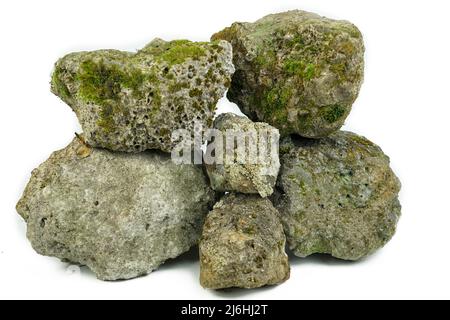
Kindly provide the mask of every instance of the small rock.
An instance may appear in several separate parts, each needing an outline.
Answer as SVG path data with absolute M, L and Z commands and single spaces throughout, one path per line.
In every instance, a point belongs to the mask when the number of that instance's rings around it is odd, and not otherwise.
M 206 165 L 207 170 L 213 189 L 217 191 L 233 191 L 242 193 L 255 194 L 259 193 L 262 197 L 266 197 L 272 194 L 277 178 L 280 166 L 278 150 L 279 146 L 279 133 L 277 129 L 264 123 L 255 123 L 245 117 L 238 116 L 231 113 L 226 113 L 218 116 L 214 123 L 214 128 L 220 131 L 223 135 L 223 154 L 226 155 L 226 147 L 236 156 L 230 157 L 224 157 L 223 162 L 219 163 L 216 161 L 210 165 Z M 225 136 L 226 132 L 239 138 L 227 143 Z M 243 158 L 241 162 L 238 153 L 241 149 Z M 238 144 L 240 140 L 241 148 L 239 149 Z M 213 142 L 208 145 L 208 148 L 212 146 Z M 241 144 L 244 140 L 246 145 Z M 250 147 L 254 148 L 250 152 Z
M 91 52 L 82 52 L 69 54 L 57 62 L 53 73 L 51 87 L 52 91 L 70 106 L 76 114 L 83 128 L 86 140 L 91 146 L 105 148 L 116 151 L 137 152 L 149 149 L 158 149 L 169 153 L 178 142 L 170 140 L 173 130 L 181 129 L 194 130 L 194 121 L 207 128 L 212 125 L 217 103 L 229 86 L 234 67 L 232 63 L 231 46 L 223 40 L 210 43 L 196 43 L 185 40 L 167 42 L 156 39 L 137 53 L 122 52 L 114 50 L 103 50 Z
M 324 137 L 338 130 L 344 123 L 358 94 L 363 81 L 364 65 L 364 47 L 362 35 L 355 25 L 348 22 L 328 19 L 315 14 L 297 10 L 267 16 L 254 23 L 237 23 L 212 36 L 214 40 L 222 39 L 230 42 L 233 47 L 234 62 L 236 69 L 228 95 L 229 99 L 237 104 L 245 114 L 253 120 L 266 122 L 278 128 L 282 136 L 294 134 L 312 138 Z
M 301 139 L 287 139 L 282 142 L 280 151 L 282 164 L 278 184 L 279 191 L 273 199 L 275 206 L 280 212 L 290 248 L 298 257 L 305 257 L 317 253 L 325 253 L 344 260 L 357 260 L 369 255 L 386 244 L 394 235 L 401 210 L 398 195 L 401 186 L 399 181 L 390 167 L 390 161 L 380 148 L 365 138 L 349 132 L 338 132 L 327 138 L 317 140 Z
M 28 226 L 27 235 L 34 249 L 42 255 L 57 257 L 75 264 L 87 265 L 102 280 L 128 279 L 149 273 L 167 260 L 176 257 L 185 252 L 192 246 L 198 243 L 205 217 L 215 201 L 215 194 L 209 186 L 201 167 L 190 165 L 176 165 L 171 162 L 170 155 L 155 151 L 136 154 L 114 153 L 101 149 L 92 149 L 86 153 L 87 146 L 77 137 L 66 149 L 56 152 L 37 169 L 33 171 L 31 179 L 17 207 L 18 212 L 26 221 Z
M 282 283 L 288 279 L 290 274 L 290 269 L 287 256 L 285 252 L 285 237 L 278 213 L 269 200 L 255 195 L 227 194 L 214 208 L 207 218 L 200 243 L 200 265 L 201 271 L 200 280 L 203 287 L 212 289 L 235 288 L 254 288 Z

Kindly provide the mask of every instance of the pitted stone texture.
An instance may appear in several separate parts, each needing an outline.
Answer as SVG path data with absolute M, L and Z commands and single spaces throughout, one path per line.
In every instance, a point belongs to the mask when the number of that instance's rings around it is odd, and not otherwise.
M 179 129 L 186 129 L 193 132 L 195 122 L 205 127 L 211 127 L 217 103 L 229 86 L 234 69 L 230 44 L 224 41 L 218 41 L 210 43 L 196 43 L 185 40 L 166 42 L 160 39 L 156 39 L 136 54 L 112 50 L 72 53 L 59 60 L 56 64 L 52 79 L 52 91 L 70 106 L 76 114 L 84 131 L 85 138 L 91 146 L 106 148 L 114 151 L 137 152 L 149 149 L 158 149 L 169 153 L 179 141 L 171 141 L 172 131 Z
M 27 235 L 33 247 L 39 254 L 55 257 L 88 266 L 101 280 L 129 279 L 149 273 L 167 260 L 174 258 L 187 251 L 198 242 L 206 215 L 215 201 L 215 194 L 209 186 L 201 167 L 190 165 L 174 165 L 168 155 L 155 151 L 136 154 L 116 153 L 100 149 L 91 149 L 76 138 L 66 149 L 56 152 L 44 163 L 33 171 L 31 179 L 17 207 L 18 212 L 26 221 L 28 226 Z
M 213 289 L 220 289 L 236 287 L 241 288 L 254 288 L 282 283 L 289 278 L 290 270 L 288 258 L 285 252 L 285 237 L 278 213 L 269 200 L 256 195 L 228 194 L 217 204 L 207 218 L 200 243 L 200 263 L 201 271 L 200 279 L 203 287 Z
M 288 12 L 269 15 L 253 23 L 237 23 L 212 36 L 213 40 L 222 39 L 229 41 L 232 45 L 236 72 L 232 79 L 232 85 L 228 93 L 228 98 L 239 106 L 243 112 L 253 120 L 266 122 L 278 128 L 282 136 L 294 134 L 312 138 L 324 137 L 338 130 L 344 123 L 358 94 L 363 81 L 364 65 L 364 46 L 361 33 L 354 25 L 348 22 L 328 19 L 315 14 L 302 11 L 290 11 Z
M 255 123 L 245 117 L 238 116 L 231 113 L 226 113 L 218 116 L 214 123 L 214 128 L 218 130 L 224 135 L 228 132 L 235 134 L 238 138 L 241 133 L 240 139 L 234 139 L 233 146 L 228 146 L 229 142 L 224 136 L 223 143 L 223 152 L 226 153 L 225 147 L 227 146 L 235 153 L 235 157 L 225 158 L 223 163 L 215 163 L 206 166 L 207 170 L 213 189 L 217 191 L 232 191 L 250 194 L 258 194 L 264 197 L 271 195 L 276 182 L 280 166 L 278 150 L 279 146 L 279 132 L 276 128 L 264 123 Z M 244 161 L 239 161 L 239 157 L 237 153 L 239 150 L 237 143 L 241 143 L 245 140 L 246 146 L 241 148 Z M 249 143 L 254 151 L 251 153 Z M 261 154 L 265 155 L 263 158 Z
M 281 169 L 278 184 L 279 191 L 273 199 L 275 206 L 280 212 L 290 248 L 297 256 L 304 257 L 317 253 L 325 253 L 344 260 L 357 260 L 369 255 L 386 244 L 394 235 L 401 210 L 398 195 L 401 186 L 399 181 L 390 167 L 390 161 L 380 148 L 365 138 L 349 132 L 338 132 L 327 138 L 316 140 L 298 138 L 293 140 L 287 139 L 281 143 Z

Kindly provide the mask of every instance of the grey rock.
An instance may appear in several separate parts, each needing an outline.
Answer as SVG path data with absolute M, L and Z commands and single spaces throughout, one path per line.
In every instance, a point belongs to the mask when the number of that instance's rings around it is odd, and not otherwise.
M 124 52 L 113 50 L 104 50 L 89 52 L 71 53 L 57 62 L 53 73 L 51 87 L 52 91 L 70 106 L 76 114 L 84 131 L 85 138 L 91 146 L 106 148 L 114 151 L 137 152 L 149 149 L 158 149 L 169 153 L 179 141 L 171 141 L 171 135 L 174 130 L 183 129 L 194 131 L 194 121 L 206 128 L 212 126 L 217 103 L 229 86 L 234 69 L 230 44 L 224 41 L 217 41 L 210 43 L 196 43 L 185 40 L 166 42 L 160 39 L 156 39 L 137 53 Z
M 234 153 L 233 157 L 224 157 L 222 163 L 215 162 L 206 166 L 207 170 L 213 189 L 217 191 L 232 191 L 250 194 L 260 194 L 263 198 L 271 195 L 276 182 L 280 166 L 278 150 L 279 144 L 279 133 L 277 129 L 264 123 L 255 123 L 245 117 L 238 116 L 231 113 L 226 113 L 218 116 L 214 123 L 214 128 L 221 131 L 224 136 L 228 131 L 231 137 L 235 136 L 239 139 L 234 139 L 232 145 L 223 135 L 223 153 L 225 156 L 227 148 Z M 246 146 L 239 149 L 237 144 L 238 140 L 246 142 Z M 243 161 L 240 161 L 239 150 L 242 150 Z M 207 146 L 210 147 L 217 142 L 214 141 Z
M 208 184 L 207 179 L 201 167 L 190 165 L 174 165 L 168 155 L 156 151 L 137 154 L 115 153 L 101 149 L 92 149 L 76 138 L 68 147 L 55 153 L 44 163 L 33 171 L 31 179 L 17 207 L 19 213 L 27 223 L 27 235 L 33 247 L 39 254 L 57 257 L 61 259 L 87 266 L 102 280 L 128 279 L 149 273 L 167 260 L 174 258 L 187 251 L 192 246 L 198 243 L 205 217 L 215 201 L 215 194 Z
M 207 218 L 200 243 L 200 279 L 203 287 L 213 289 L 220 289 L 236 287 L 241 288 L 254 288 L 282 283 L 289 278 L 290 270 L 288 258 L 285 252 L 285 237 L 278 213 L 269 200 L 255 195 L 233 194 L 227 194 L 214 208 Z
M 236 71 L 232 79 L 232 85 L 228 93 L 228 98 L 239 106 L 243 112 L 253 120 L 266 122 L 278 128 L 283 136 L 293 134 L 314 138 L 324 137 L 338 130 L 344 123 L 359 92 L 363 80 L 364 66 L 364 47 L 362 35 L 355 25 L 348 22 L 328 19 L 315 14 L 297 10 L 283 13 L 269 15 L 253 23 L 237 23 L 212 36 L 213 40 L 224 39 L 232 44 Z
M 327 138 L 317 140 L 301 139 L 287 139 L 281 143 L 281 168 L 279 180 L 277 185 L 279 190 L 273 198 L 275 206 L 280 212 L 290 248 L 298 257 L 305 257 L 317 253 L 330 254 L 337 258 L 348 260 L 357 260 L 369 255 L 386 244 L 394 235 L 401 211 L 398 195 L 401 186 L 399 181 L 390 167 L 390 160 L 379 147 L 365 138 L 349 132 L 338 132 Z

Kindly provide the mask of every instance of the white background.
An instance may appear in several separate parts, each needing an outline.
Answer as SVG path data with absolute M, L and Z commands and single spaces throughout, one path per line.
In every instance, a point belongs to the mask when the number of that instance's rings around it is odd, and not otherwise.
M 450 49 L 450 3 L 446 1 L 360 1 L 313 0 L 271 1 L 228 0 L 216 1 L 98 1 L 88 0 L 66 1 L 0 1 L 0 102 L 1 106 L 0 145 L 0 298 L 84 298 L 203 299 L 226 298 L 262 299 L 369 298 L 450 298 L 450 206 L 449 139 L 450 109 L 449 101 Z M 237 290 L 218 293 L 200 288 L 199 271 L 195 252 L 168 263 L 149 276 L 130 281 L 110 283 L 99 281 L 87 270 L 70 275 L 65 264 L 54 258 L 42 257 L 34 252 L 25 237 L 25 224 L 15 212 L 15 206 L 33 169 L 46 159 L 52 151 L 65 147 L 79 128 L 74 113 L 49 91 L 49 81 L 53 63 L 60 57 L 72 51 L 112 48 L 134 51 L 157 36 L 168 40 L 182 38 L 205 41 L 214 33 L 236 21 L 253 21 L 267 14 L 296 8 L 312 11 L 333 18 L 351 20 L 364 33 L 367 50 L 365 84 L 345 127 L 367 137 L 380 145 L 391 158 L 393 167 L 403 183 L 401 197 L 403 212 L 397 235 L 382 251 L 359 263 L 341 262 L 324 257 L 292 258 L 292 279 L 281 286 L 251 291 Z M 224 99 L 219 106 L 222 111 L 237 108 Z

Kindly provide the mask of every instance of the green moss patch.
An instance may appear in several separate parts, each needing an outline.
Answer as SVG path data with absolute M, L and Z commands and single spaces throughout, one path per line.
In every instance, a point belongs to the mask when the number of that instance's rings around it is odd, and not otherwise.
M 146 78 L 144 74 L 139 69 L 133 69 L 125 71 L 115 64 L 105 64 L 103 60 L 96 62 L 92 60 L 87 60 L 82 63 L 80 67 L 80 71 L 76 78 L 80 82 L 79 92 L 79 96 L 87 102 L 91 102 L 101 106 L 108 104 L 111 100 L 115 101 L 119 100 L 122 88 L 126 88 L 131 89 L 136 97 L 141 95 L 140 89 Z
M 285 61 L 283 67 L 285 71 L 289 74 L 298 76 L 305 80 L 310 80 L 316 76 L 316 67 L 314 64 L 305 62 L 300 60 L 288 59 L 290 60 Z
M 140 70 L 136 69 L 124 70 L 114 63 L 106 64 L 103 60 L 97 61 L 91 60 L 87 60 L 81 63 L 79 73 L 76 75 L 79 82 L 79 97 L 88 103 L 93 103 L 101 107 L 101 111 L 99 116 L 98 125 L 108 133 L 112 132 L 115 126 L 114 119 L 114 113 L 120 111 L 118 106 L 121 95 L 124 88 L 132 90 L 132 95 L 136 98 L 142 98 L 143 95 L 141 89 L 144 81 L 146 81 L 146 76 Z
M 338 104 L 333 105 L 327 106 L 322 108 L 321 112 L 322 118 L 330 124 L 335 122 L 339 120 L 345 115 L 346 111 L 346 109 L 342 106 Z
M 184 62 L 188 59 L 198 60 L 202 57 L 206 55 L 205 49 L 200 46 L 199 43 L 194 43 L 187 40 L 179 40 L 170 42 L 166 48 L 165 52 L 161 54 L 160 58 L 164 61 L 170 66 L 180 64 Z
M 58 96 L 61 97 L 62 100 L 66 102 L 71 99 L 71 94 L 69 90 L 65 84 L 62 79 L 62 76 L 63 72 L 61 68 L 57 67 L 56 67 L 52 75 L 52 81 L 51 79 L 53 89 Z
M 105 132 L 106 133 L 110 133 L 114 131 L 115 124 L 114 115 L 114 107 L 111 105 L 106 104 L 101 107 L 101 110 L 99 120 L 97 121 L 97 125 L 102 128 Z

